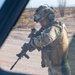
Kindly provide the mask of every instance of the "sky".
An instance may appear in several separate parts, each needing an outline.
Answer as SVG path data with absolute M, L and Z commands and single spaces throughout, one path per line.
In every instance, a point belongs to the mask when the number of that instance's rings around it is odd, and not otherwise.
M 41 6 L 39 5 L 44 5 L 55 6 L 53 7 L 58 6 L 58 1 L 60 0 L 30 0 L 30 1 L 27 6 L 28 7 L 32 7 L 30 8 Z M 66 5 L 68 6 L 75 5 L 75 0 L 66 0 Z M 3 4 L 5 0 L 0 0 L 0 9 Z
M 37 7 L 41 5 L 45 5 L 46 4 L 50 6 L 58 6 L 58 1 L 60 0 L 30 0 L 30 1 L 27 6 L 28 7 Z M 75 0 L 66 0 L 66 4 L 67 6 L 74 5 L 75 4 Z

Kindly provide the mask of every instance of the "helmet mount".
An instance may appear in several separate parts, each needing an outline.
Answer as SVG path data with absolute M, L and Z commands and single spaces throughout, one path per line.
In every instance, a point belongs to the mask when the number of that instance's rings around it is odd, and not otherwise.
M 45 6 L 39 6 L 36 10 L 36 11 L 34 15 L 34 21 L 37 22 L 38 22 L 43 19 L 47 17 L 50 21 L 54 20 L 55 16 L 55 11 L 53 7 Z

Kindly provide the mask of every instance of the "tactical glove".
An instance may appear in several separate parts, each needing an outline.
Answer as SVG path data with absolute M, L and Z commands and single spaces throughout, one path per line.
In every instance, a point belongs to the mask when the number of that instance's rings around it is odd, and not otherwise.
M 26 43 L 21 47 L 22 49 L 22 51 L 18 54 L 16 55 L 20 58 L 24 56 L 26 56 L 26 52 L 34 47 L 30 46 L 32 45 L 28 43 Z

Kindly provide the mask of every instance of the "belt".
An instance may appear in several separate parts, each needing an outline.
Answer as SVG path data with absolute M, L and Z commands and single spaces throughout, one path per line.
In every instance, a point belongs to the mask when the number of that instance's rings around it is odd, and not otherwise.
M 53 67 L 57 67 L 61 66 L 62 60 L 60 60 L 60 62 L 56 64 L 52 62 L 53 63 L 51 63 Z
M 61 66 L 61 64 L 52 64 L 53 67 L 57 67 Z
M 54 67 L 58 67 L 62 66 L 68 62 L 69 61 L 62 61 L 64 62 L 59 62 L 61 63 L 57 64 L 52 63 L 53 68 Z

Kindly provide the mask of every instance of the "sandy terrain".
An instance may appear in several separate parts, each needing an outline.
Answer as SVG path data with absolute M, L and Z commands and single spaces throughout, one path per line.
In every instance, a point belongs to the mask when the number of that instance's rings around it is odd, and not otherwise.
M 8 37 L 0 51 L 0 67 L 4 69 L 5 70 L 10 71 L 10 68 L 14 63 L 17 59 L 17 58 L 16 54 L 20 52 L 21 51 L 21 47 L 24 43 L 29 41 L 29 37 L 28 39 L 27 37 L 30 32 L 30 29 L 25 29 L 27 30 L 23 29 L 14 29 L 16 30 L 12 30 L 12 31 Z M 29 54 L 30 59 L 27 59 L 24 57 L 19 61 L 13 69 L 12 72 L 18 72 L 22 73 L 35 74 L 41 75 L 45 75 L 49 74 L 47 72 L 47 68 L 41 68 L 41 52 L 39 52 L 36 50 L 32 52 L 27 52 L 28 56 Z M 69 43 L 72 38 L 75 31 L 75 18 L 71 15 L 72 16 L 67 16 L 63 18 L 59 18 L 59 20 L 60 20 L 66 24 L 68 28 L 68 33 Z M 74 43 L 72 43 L 73 45 L 71 45 L 71 47 L 69 51 L 69 60 L 71 67 L 72 71 L 72 75 L 75 75 L 75 63 L 74 65 L 75 61 L 75 55 L 74 57 L 75 52 L 74 48 Z M 38 27 L 39 29 L 39 26 Z M 74 42 L 75 40 L 73 41 Z
M 10 71 L 10 68 L 14 63 L 17 59 L 17 58 L 16 54 L 20 52 L 21 51 L 21 47 L 26 41 L 27 43 L 29 39 L 27 37 L 30 31 L 31 30 L 20 30 L 22 31 L 18 30 L 13 30 L 10 34 L 8 38 L 4 44 L 0 52 L 0 64 L 1 68 L 5 69 L 6 70 Z M 30 59 L 26 59 L 25 57 L 22 58 L 13 69 L 12 71 L 17 72 L 25 73 L 32 74 L 47 75 L 47 68 L 43 69 L 41 67 L 41 63 L 40 65 L 41 61 L 41 53 L 36 50 L 30 53 L 31 52 L 27 52 L 28 56 L 29 54 Z

